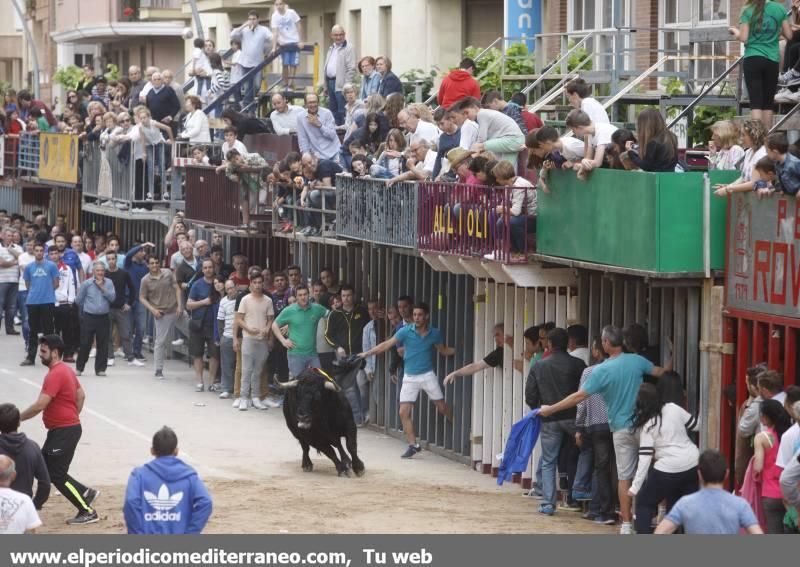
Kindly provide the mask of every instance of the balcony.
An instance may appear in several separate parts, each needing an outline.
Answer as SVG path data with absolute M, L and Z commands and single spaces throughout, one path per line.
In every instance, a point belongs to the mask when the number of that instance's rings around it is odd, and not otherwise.
M 139 20 L 151 21 L 158 20 L 178 20 L 184 18 L 182 10 L 182 0 L 139 0 L 139 12 L 138 16 Z
M 707 218 L 704 212 L 704 192 L 710 192 L 714 184 L 731 182 L 738 176 L 736 171 L 710 172 L 710 187 L 706 189 L 703 173 L 646 173 L 602 169 L 593 172 L 587 182 L 579 181 L 573 172 L 553 171 L 549 183 L 551 193 L 538 193 L 537 246 L 536 260 L 577 267 L 583 267 L 665 278 L 703 277 L 707 267 L 711 270 L 723 270 L 725 262 L 725 221 L 727 200 L 710 195 Z M 708 226 L 708 265 L 706 267 L 704 229 Z

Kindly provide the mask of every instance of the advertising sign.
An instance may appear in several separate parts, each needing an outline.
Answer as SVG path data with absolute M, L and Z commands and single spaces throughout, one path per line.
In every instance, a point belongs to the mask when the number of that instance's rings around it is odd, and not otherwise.
M 40 181 L 47 181 L 67 185 L 76 185 L 78 181 L 79 143 L 77 135 L 41 133 L 40 137 L 38 177 Z

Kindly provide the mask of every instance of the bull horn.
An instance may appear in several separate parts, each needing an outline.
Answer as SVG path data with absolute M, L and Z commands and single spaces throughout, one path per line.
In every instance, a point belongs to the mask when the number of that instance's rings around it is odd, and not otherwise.
M 279 381 L 281 380 L 276 380 L 276 383 L 280 389 L 288 389 L 295 388 L 299 385 L 299 381 L 298 379 L 294 379 L 284 382 Z
M 328 380 L 326 380 L 324 385 L 326 389 L 336 392 L 341 392 L 341 389 L 339 385 L 332 381 Z

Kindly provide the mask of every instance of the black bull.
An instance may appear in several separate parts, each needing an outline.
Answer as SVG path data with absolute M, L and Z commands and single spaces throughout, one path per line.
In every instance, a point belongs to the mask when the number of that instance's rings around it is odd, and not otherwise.
M 338 384 L 321 373 L 312 369 L 307 369 L 296 378 L 281 385 L 286 394 L 283 406 L 283 411 L 287 426 L 300 443 L 303 452 L 302 467 L 305 472 L 313 471 L 313 464 L 309 456 L 309 450 L 311 446 L 326 456 L 334 463 L 339 476 L 349 475 L 349 468 L 358 476 L 364 475 L 364 465 L 357 455 L 357 430 L 351 407 Z M 345 438 L 347 452 L 343 449 L 341 437 Z

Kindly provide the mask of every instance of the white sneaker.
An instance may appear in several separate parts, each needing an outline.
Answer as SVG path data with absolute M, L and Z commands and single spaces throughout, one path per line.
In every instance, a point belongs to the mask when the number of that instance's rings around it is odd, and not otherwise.
M 788 88 L 784 88 L 777 92 L 774 98 L 775 102 L 782 103 L 792 102 L 792 97 L 793 93 Z
M 125 356 L 124 352 L 122 348 L 118 348 L 113 354 L 114 357 L 117 358 L 124 358 Z
M 620 535 L 630 535 L 634 534 L 632 524 L 629 522 L 623 522 L 620 527 Z
M 800 81 L 800 72 L 793 69 L 791 69 L 786 72 L 780 75 L 779 76 L 778 84 L 782 86 L 785 85 L 791 85 L 795 84 Z
M 241 399 L 239 398 L 235 398 L 232 404 L 232 407 L 235 408 L 239 408 L 240 406 Z
M 281 403 L 269 397 L 268 397 L 261 403 L 268 408 L 272 408 L 274 409 L 282 407 Z
M 96 356 L 96 348 L 92 348 L 89 355 L 89 358 L 95 358 Z
M 168 192 L 164 192 L 162 195 L 161 199 L 164 200 L 169 200 L 170 198 L 170 196 Z
M 231 397 L 231 393 L 224 391 L 220 393 L 219 398 L 222 399 L 228 399 Z
M 204 386 L 202 383 L 198 383 L 195 388 L 195 391 L 198 392 L 203 392 L 204 390 Z
M 114 366 L 115 364 L 115 359 L 113 358 L 111 358 L 107 360 L 107 366 Z
M 144 336 L 142 339 L 142 344 L 145 345 L 149 344 L 150 340 L 150 339 L 148 336 Z
M 248 407 L 248 400 L 244 398 L 240 398 L 238 406 L 239 411 L 247 411 Z
M 792 103 L 800 103 L 800 90 L 797 91 L 788 96 L 789 101 Z
M 137 367 L 141 367 L 145 366 L 143 362 L 142 361 L 135 358 L 131 359 L 133 360 L 128 361 L 128 365 L 137 366 Z
M 253 396 L 252 401 L 252 406 L 256 409 L 260 410 L 264 410 L 269 409 L 268 406 L 263 404 L 259 398 Z
M 491 252 L 493 253 L 486 254 L 482 257 L 485 259 L 488 260 L 495 260 L 495 253 Z
M 146 201 L 153 201 L 153 196 L 152 192 L 148 192 L 146 196 Z
M 184 340 L 181 338 L 174 340 L 171 342 L 172 346 L 180 346 L 184 344 Z

